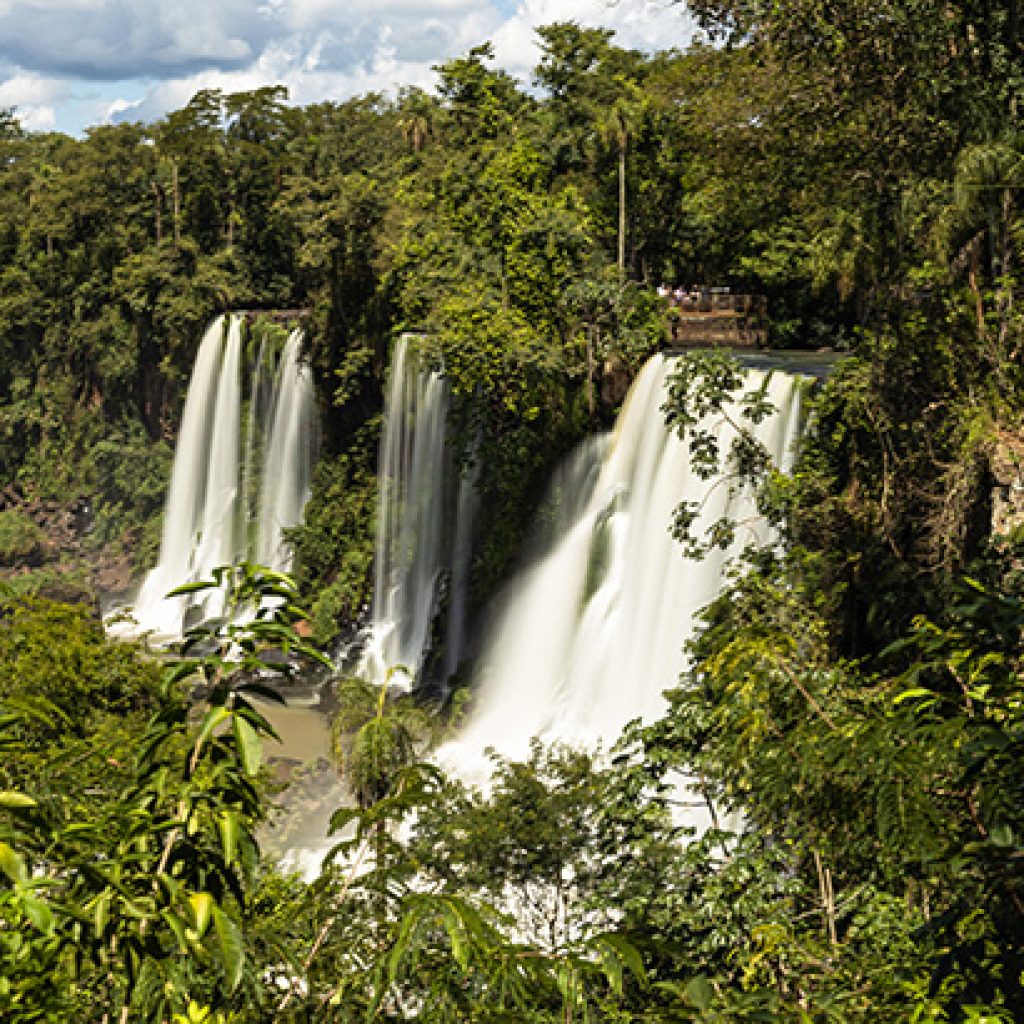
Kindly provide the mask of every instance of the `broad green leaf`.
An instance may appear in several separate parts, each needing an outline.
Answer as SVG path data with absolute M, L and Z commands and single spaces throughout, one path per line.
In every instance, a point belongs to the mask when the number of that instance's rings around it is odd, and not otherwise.
M 230 863 L 234 861 L 237 853 L 239 836 L 241 827 L 238 813 L 233 811 L 225 811 L 217 817 L 217 825 L 225 860 Z
M 199 662 L 193 659 L 187 659 L 178 663 L 168 672 L 166 676 L 168 683 L 173 684 L 185 679 L 199 671 Z
M 161 916 L 176 938 L 178 942 L 179 948 L 182 952 L 188 952 L 194 943 L 190 942 L 188 924 L 180 915 L 171 909 L 166 909 Z
M 450 940 L 453 955 L 457 964 L 465 971 L 469 968 L 470 954 L 470 949 L 463 923 L 457 912 L 451 907 L 446 907 L 443 914 L 443 921 Z
M 27 878 L 27 873 L 24 863 L 19 855 L 6 842 L 0 842 L 0 869 L 13 883 L 17 884 L 25 882 Z
M 205 744 L 215 729 L 233 714 L 231 710 L 221 704 L 210 709 L 203 721 L 195 742 L 196 749 L 201 749 Z
M 999 847 L 1008 848 L 1013 848 L 1016 844 L 1014 832 L 1010 825 L 1003 823 L 991 829 L 989 837 L 992 844 Z
M 613 952 L 607 949 L 602 949 L 599 958 L 602 971 L 612 992 L 621 998 L 624 990 L 622 963 Z
M 284 706 L 288 703 L 280 690 L 257 682 L 249 682 L 241 684 L 237 687 L 235 692 L 238 694 L 252 694 L 272 703 Z
M 195 930 L 200 938 L 204 935 L 209 925 L 215 902 L 213 896 L 206 892 L 192 893 L 188 900 L 193 914 Z
M 360 820 L 363 816 L 363 812 L 358 807 L 349 807 L 343 806 L 334 811 L 329 822 L 329 835 L 342 830 L 352 822 Z
M 893 700 L 894 706 L 909 700 L 919 700 L 926 698 L 936 699 L 935 692 L 925 688 L 917 687 L 904 691 L 896 696 Z
M 187 595 L 218 587 L 220 583 L 207 580 L 182 585 L 171 590 L 166 596 L 171 597 Z
M 0 791 L 0 807 L 15 809 L 25 809 L 38 806 L 37 801 L 26 794 L 15 791 Z
M 242 715 L 236 714 L 233 719 L 233 728 L 239 755 L 243 769 L 250 777 L 258 772 L 261 762 L 261 744 L 258 734 L 251 724 Z
M 397 979 L 401 962 L 413 947 L 412 939 L 418 929 L 422 917 L 423 905 L 420 901 L 414 901 L 402 920 L 387 963 L 387 978 L 388 984 L 392 984 Z
M 96 937 L 99 939 L 104 935 L 109 917 L 112 894 L 110 890 L 105 890 L 95 899 L 93 907 L 93 925 Z
M 241 982 L 245 957 L 244 948 L 241 935 L 234 921 L 215 904 L 212 904 L 212 918 L 217 941 L 217 951 L 226 976 L 229 991 L 234 991 Z
M 624 967 L 640 979 L 645 979 L 645 971 L 642 956 L 635 946 L 619 933 L 609 932 L 599 936 L 594 940 L 594 944 L 606 946 L 613 950 L 615 954 Z
M 706 1011 L 710 1005 L 714 995 L 713 989 L 708 979 L 703 975 L 696 975 L 686 985 L 684 991 L 685 998 L 700 1011 Z
M 49 934 L 53 928 L 53 915 L 50 907 L 46 902 L 34 896 L 26 895 L 23 901 L 23 907 L 27 917 L 37 929 L 45 934 Z

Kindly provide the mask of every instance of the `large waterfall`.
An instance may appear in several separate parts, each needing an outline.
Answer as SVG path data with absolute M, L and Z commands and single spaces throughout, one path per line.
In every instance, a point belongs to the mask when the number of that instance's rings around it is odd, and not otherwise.
M 653 720 L 666 707 L 662 693 L 676 682 L 684 666 L 683 645 L 692 632 L 696 613 L 719 593 L 726 561 L 751 541 L 768 543 L 769 532 L 757 516 L 750 493 L 731 488 L 726 480 L 702 481 L 691 467 L 688 446 L 667 427 L 662 411 L 672 360 L 658 356 L 648 362 L 636 380 L 611 437 L 585 442 L 559 475 L 556 522 L 541 553 L 508 588 L 497 606 L 477 669 L 475 711 L 457 739 L 438 752 L 441 762 L 462 774 L 477 775 L 486 748 L 517 759 L 526 755 L 531 737 L 607 748 L 631 719 Z M 777 463 L 786 469 L 799 430 L 800 390 L 798 378 L 775 372 L 767 382 L 767 393 L 777 412 L 752 429 Z M 703 502 L 697 530 L 726 514 L 744 525 L 731 550 L 712 552 L 702 561 L 688 561 L 669 532 L 675 507 L 683 500 Z M 700 426 L 714 430 L 724 451 L 734 431 L 720 414 Z M 765 384 L 764 371 L 747 370 L 748 388 Z
M 446 591 L 448 599 L 445 644 L 445 676 L 456 669 L 462 652 L 466 581 L 477 494 L 471 476 L 462 472 L 448 442 L 449 386 L 441 374 L 421 366 L 409 337 L 403 336 L 397 342 L 387 389 L 379 464 L 380 489 L 372 617 L 362 668 L 363 674 L 377 683 L 393 682 L 410 686 L 419 676 L 430 643 L 431 631 Z
M 751 495 L 721 479 L 705 481 L 692 470 L 688 445 L 667 427 L 662 409 L 673 360 L 659 356 L 649 360 L 634 384 L 611 435 L 587 438 L 555 473 L 527 564 L 493 608 L 473 681 L 476 707 L 456 738 L 434 752 L 438 764 L 469 782 L 484 784 L 490 773 L 489 749 L 511 758 L 527 757 L 531 738 L 609 749 L 631 719 L 654 720 L 665 707 L 663 692 L 675 684 L 685 665 L 683 648 L 699 611 L 720 592 L 727 564 L 747 543 L 771 543 L 771 533 L 757 515 Z M 454 474 L 445 429 L 450 397 L 443 376 L 419 366 L 406 338 L 396 348 L 386 400 L 380 460 L 381 491 L 372 633 L 362 672 L 379 683 L 396 681 L 391 669 L 402 665 L 412 686 L 427 651 L 444 581 L 448 579 L 450 614 L 445 643 L 458 649 L 472 524 L 477 496 L 473 478 Z M 784 372 L 749 369 L 746 389 L 764 387 L 776 411 L 752 429 L 780 467 L 787 470 L 800 429 L 801 378 Z M 689 562 L 669 531 L 675 509 L 684 499 L 703 502 L 696 531 L 727 514 L 743 525 L 733 547 Z M 290 860 L 313 877 L 325 847 L 323 842 L 290 849 Z M 698 425 L 714 432 L 725 451 L 735 431 L 720 414 Z M 703 829 L 711 818 L 694 797 L 684 814 L 686 824 Z M 685 794 L 686 779 L 676 780 Z
M 281 570 L 289 568 L 290 556 L 282 530 L 299 522 L 308 496 L 317 438 L 314 391 L 309 371 L 300 361 L 301 333 L 293 330 L 280 354 L 264 343 L 251 363 L 249 394 L 243 395 L 243 320 L 238 314 L 215 318 L 201 340 L 187 394 L 165 507 L 162 541 L 157 565 L 148 574 L 133 604 L 134 624 L 114 626 L 118 632 L 149 633 L 159 638 L 176 638 L 191 621 L 218 615 L 223 611 L 223 594 L 213 590 L 200 597 L 166 598 L 168 591 L 182 584 L 209 577 L 215 567 L 247 559 Z

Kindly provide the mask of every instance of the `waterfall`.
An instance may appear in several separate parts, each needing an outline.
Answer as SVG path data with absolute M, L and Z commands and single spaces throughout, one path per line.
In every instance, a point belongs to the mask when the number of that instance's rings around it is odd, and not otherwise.
M 268 400 L 264 383 L 273 368 L 271 346 L 262 344 L 249 374 L 250 395 L 242 396 L 243 360 L 242 317 L 233 315 L 216 317 L 201 340 L 186 397 L 165 506 L 162 540 L 157 564 L 147 575 L 132 607 L 132 623 L 117 622 L 111 631 L 125 635 L 149 633 L 160 639 L 178 638 L 191 622 L 222 614 L 224 597 L 218 590 L 195 596 L 166 598 L 168 591 L 183 584 L 210 577 L 214 568 L 248 558 L 284 572 L 290 565 L 290 552 L 282 540 L 282 530 L 299 522 L 308 496 L 316 442 L 315 399 L 309 371 L 300 361 L 301 332 L 292 332 L 277 363 Z M 252 523 L 253 509 L 258 510 L 257 521 Z
M 419 678 L 445 585 L 449 598 L 446 632 L 445 674 L 455 671 L 461 654 L 469 559 L 477 502 L 474 476 L 460 472 L 450 446 L 447 425 L 451 393 L 443 375 L 421 366 L 407 335 L 397 341 L 386 394 L 379 460 L 380 489 L 371 620 L 361 673 L 376 683 L 392 682 L 410 686 Z
M 444 665 L 444 680 L 449 680 L 459 668 L 465 651 L 465 626 L 468 604 L 469 574 L 476 521 L 479 508 L 479 492 L 477 486 L 479 463 L 474 461 L 472 468 L 459 476 L 453 539 L 451 547 L 451 567 L 449 591 L 449 610 L 446 637 Z
M 666 426 L 662 411 L 672 360 L 659 356 L 648 362 L 635 382 L 611 437 L 584 442 L 556 478 L 559 496 L 541 553 L 509 586 L 492 618 L 475 675 L 476 707 L 458 738 L 438 751 L 438 760 L 463 776 L 480 777 L 486 770 L 482 755 L 489 747 L 508 757 L 524 758 L 532 737 L 607 748 L 631 719 L 654 720 L 666 707 L 662 693 L 676 683 L 685 665 L 683 646 L 692 631 L 696 614 L 720 592 L 726 562 L 751 540 L 766 544 L 772 539 L 755 511 L 751 495 L 721 480 L 703 481 L 691 469 L 688 446 Z M 787 469 L 800 422 L 800 387 L 797 377 L 748 369 L 747 388 L 766 385 L 776 413 L 752 429 L 780 466 Z M 730 550 L 713 552 L 700 561 L 687 561 L 670 531 L 674 508 L 684 499 L 703 502 L 696 531 L 727 514 L 744 525 Z M 700 425 L 715 432 L 724 452 L 734 432 L 720 415 Z
M 317 436 L 314 390 L 310 375 L 300 362 L 302 335 L 297 329 L 288 337 L 274 381 L 271 404 L 270 430 L 262 476 L 262 492 L 259 506 L 257 562 L 280 569 L 289 568 L 291 557 L 283 538 L 283 530 L 301 521 L 303 510 L 308 497 Z
M 240 430 L 239 415 L 234 411 L 240 409 L 241 321 L 233 316 L 229 321 L 220 364 L 208 448 L 201 456 L 196 468 L 200 474 L 205 470 L 205 490 L 201 516 L 194 531 L 195 551 L 189 558 L 197 568 L 198 579 L 208 575 L 215 567 L 234 562 L 238 555 L 236 523 L 236 505 L 241 493 L 238 472 L 240 461 Z M 212 590 L 202 600 L 204 618 L 222 613 L 222 593 Z M 170 505 L 165 511 L 165 516 L 172 512 Z

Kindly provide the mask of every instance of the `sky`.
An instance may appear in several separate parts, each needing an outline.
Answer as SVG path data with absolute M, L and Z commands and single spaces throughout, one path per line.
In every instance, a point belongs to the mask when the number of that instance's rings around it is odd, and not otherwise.
M 649 51 L 685 47 L 693 34 L 682 4 L 667 0 L 0 0 L 0 108 L 13 108 L 25 129 L 81 135 L 88 126 L 125 120 L 149 122 L 185 105 L 203 87 L 239 92 L 277 83 L 288 87 L 291 101 L 300 104 L 346 98 L 372 91 L 392 93 L 403 84 L 431 88 L 435 79 L 430 66 L 464 53 L 487 39 L 495 45 L 496 63 L 527 83 L 538 56 L 534 29 L 559 20 L 614 29 L 617 45 Z

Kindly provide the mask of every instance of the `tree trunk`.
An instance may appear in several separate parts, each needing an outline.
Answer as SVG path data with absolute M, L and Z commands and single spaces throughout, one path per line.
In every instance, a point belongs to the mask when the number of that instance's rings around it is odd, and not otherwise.
M 587 341 L 586 359 L 587 363 L 586 384 L 586 398 L 589 416 L 592 420 L 595 414 L 594 379 L 594 341 L 593 336 L 595 328 L 592 324 L 587 327 L 586 337 Z
M 620 275 L 624 277 L 625 265 L 626 228 L 626 144 L 624 140 L 620 142 L 619 153 L 619 215 L 618 238 L 618 258 L 617 263 Z
M 156 181 L 152 181 L 152 191 L 154 196 L 155 212 L 155 232 L 157 246 L 162 242 L 162 199 L 160 189 Z
M 178 162 L 176 157 L 172 161 L 173 216 L 173 223 L 174 241 L 176 246 L 180 244 L 181 235 L 180 226 L 180 194 L 178 168 Z
M 1012 223 L 1014 208 L 1012 188 L 1003 188 L 1000 266 L 1000 278 L 998 303 L 999 317 L 999 339 L 1001 347 L 1005 344 L 1009 333 L 1011 316 L 1013 309 L 1013 284 L 1011 278 L 1013 268 L 1012 251 Z
M 979 340 L 983 339 L 985 334 L 985 321 L 984 304 L 980 288 L 980 251 L 981 243 L 980 238 L 971 244 L 970 253 L 970 261 L 968 273 L 968 285 L 974 297 L 975 303 L 977 330 Z

